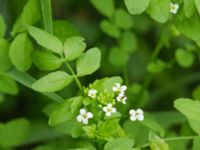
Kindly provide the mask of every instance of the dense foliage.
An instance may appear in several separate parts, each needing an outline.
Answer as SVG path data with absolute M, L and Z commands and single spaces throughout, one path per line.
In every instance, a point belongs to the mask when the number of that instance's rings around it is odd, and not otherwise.
M 200 0 L 91 0 L 87 1 L 75 0 L 23 0 L 19 1 L 11 0 L 0 0 L 0 7 L 0 142 L 0 150 L 64 150 L 68 149 L 85 150 L 148 150 L 199 150 L 200 144 L 200 84 L 199 59 L 200 53 L 199 49 L 200 43 Z

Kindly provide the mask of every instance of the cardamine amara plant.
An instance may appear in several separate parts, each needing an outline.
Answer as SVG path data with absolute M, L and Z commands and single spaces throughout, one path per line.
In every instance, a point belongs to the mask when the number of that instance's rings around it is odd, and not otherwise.
M 200 0 L 90 0 L 86 1 L 80 0 L 23 0 L 19 1 L 9 0 L 0 0 L 0 150 L 150 150 L 200 150 L 200 76 L 199 67 L 200 45 Z

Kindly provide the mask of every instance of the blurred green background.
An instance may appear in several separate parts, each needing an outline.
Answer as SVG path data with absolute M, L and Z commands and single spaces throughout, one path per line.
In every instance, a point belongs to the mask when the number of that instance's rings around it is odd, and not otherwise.
M 193 91 L 198 85 L 200 80 L 199 61 L 199 51 L 195 44 L 183 36 L 175 34 L 175 32 L 172 20 L 164 24 L 157 23 L 146 14 L 135 16 L 131 16 L 133 27 L 128 30 L 134 37 L 134 43 L 130 43 L 127 45 L 133 48 L 132 52 L 127 54 L 116 53 L 112 48 L 115 47 L 119 48 L 120 38 L 118 39 L 113 38 L 103 32 L 100 27 L 100 22 L 106 18 L 102 16 L 88 0 L 52 0 L 52 11 L 54 20 L 66 20 L 79 31 L 86 40 L 88 48 L 98 46 L 102 51 L 102 57 L 101 68 L 91 76 L 87 76 L 80 79 L 83 85 L 87 86 L 96 79 L 99 78 L 115 76 L 121 76 L 125 79 L 125 83 L 129 86 L 128 95 L 128 99 L 130 102 L 130 106 L 135 108 L 142 107 L 145 111 L 152 112 L 166 111 L 170 112 L 174 111 L 173 102 L 176 98 L 183 97 L 188 97 L 199 98 L 198 91 Z M 18 95 L 11 96 L 11 95 L 0 93 L 0 98 L 2 101 L 0 104 L 0 122 L 6 122 L 15 118 L 24 117 L 31 121 L 33 130 L 42 129 L 47 127 L 48 117 L 44 114 L 43 110 L 46 105 L 51 103 L 52 101 L 44 96 L 25 87 L 19 84 L 20 91 Z M 10 32 L 15 21 L 22 11 L 27 0 L 0 0 L 0 12 L 3 16 L 8 27 L 6 37 L 10 38 L 9 32 Z M 156 73 L 149 73 L 146 69 L 153 53 L 153 52 L 161 38 L 166 36 L 171 35 L 165 42 L 159 57 L 165 64 L 165 67 Z M 181 67 L 177 62 L 175 58 L 175 49 L 182 48 L 194 53 L 195 60 L 191 67 L 187 68 Z M 74 84 L 57 93 L 59 93 L 63 97 L 68 98 L 77 94 L 79 89 Z M 28 71 L 31 75 L 37 78 L 46 73 L 40 71 L 34 66 Z M 147 90 L 143 91 L 142 95 L 138 99 L 136 90 L 141 86 L 145 86 L 146 83 L 148 85 Z M 115 0 L 115 7 L 127 11 L 123 1 L 119 1 Z M 21 146 L 17 149 L 28 149 L 37 145 L 32 144 L 28 146 Z M 179 131 L 180 125 L 173 127 L 175 131 Z M 42 22 L 38 22 L 38 26 L 42 26 Z M 138 102 L 140 100 L 143 102 Z

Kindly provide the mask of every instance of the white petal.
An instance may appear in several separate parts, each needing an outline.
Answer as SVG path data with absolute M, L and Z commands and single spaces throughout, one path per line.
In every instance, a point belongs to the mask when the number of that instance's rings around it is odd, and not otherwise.
M 134 115 L 135 117 L 136 111 L 134 109 L 130 109 L 132 110 L 129 110 L 129 114 L 132 115 Z
M 111 89 L 115 92 L 118 90 L 116 89 L 118 88 L 114 87 Z
M 82 124 L 88 124 L 88 119 L 84 118 L 82 122 L 84 123 Z
M 105 107 L 107 106 L 103 107 L 103 111 L 106 112 L 107 112 L 107 107 Z
M 131 115 L 130 118 L 131 121 L 135 121 L 136 119 L 137 118 L 133 115 Z
M 126 100 L 123 100 L 122 103 L 125 104 L 126 104 Z
M 112 108 L 112 104 L 107 104 L 108 109 L 109 108 Z
M 140 115 L 138 115 L 137 118 L 139 121 L 143 121 L 144 119 L 144 115 L 142 114 Z
M 88 112 L 87 115 L 88 118 L 93 118 L 93 114 L 90 112 Z
M 83 118 L 81 115 L 78 115 L 77 117 L 77 121 L 80 122 L 82 122 Z
M 128 86 L 123 85 L 122 87 L 121 85 L 121 91 L 126 91 L 127 87 Z
M 80 114 L 82 114 L 82 115 L 86 113 L 86 109 L 80 109 Z
M 112 113 L 110 112 L 106 112 L 106 116 L 111 116 Z
M 115 113 L 116 112 L 116 108 L 112 108 L 112 113 Z
M 136 110 L 136 111 L 139 115 L 142 114 L 143 114 L 143 110 L 139 108 L 139 109 Z

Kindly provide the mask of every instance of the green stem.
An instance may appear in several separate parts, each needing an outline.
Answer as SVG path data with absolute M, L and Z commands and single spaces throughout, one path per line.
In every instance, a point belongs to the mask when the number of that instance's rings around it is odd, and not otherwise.
M 138 104 L 136 105 L 140 106 L 143 105 L 144 101 L 142 100 L 141 99 L 142 96 L 145 90 L 147 89 L 151 82 L 154 76 L 154 74 L 150 73 L 146 73 L 146 75 L 144 81 L 142 85 L 142 88 L 137 97 L 138 101 Z M 166 39 L 166 37 L 161 37 L 161 38 L 156 47 L 150 59 L 150 62 L 154 61 L 162 49 L 163 46 Z
M 129 80 L 127 67 L 124 67 L 123 70 L 123 75 L 125 83 L 128 87 L 129 84 Z
M 80 82 L 78 78 L 74 72 L 72 68 L 69 63 L 65 61 L 65 63 L 67 67 L 72 74 L 74 78 L 76 83 L 82 94 L 84 93 L 83 90 L 82 84 Z
M 51 0 L 41 0 L 41 4 L 42 14 L 43 18 L 44 26 L 45 31 L 51 34 L 53 34 L 53 28 L 52 17 L 51 4 Z
M 29 88 L 32 89 L 32 84 L 36 81 L 33 77 L 26 73 L 22 72 L 19 71 L 14 68 L 12 68 L 6 72 L 7 75 L 16 81 Z M 54 93 L 40 93 L 46 96 L 55 101 L 60 103 L 64 101 L 64 99 L 58 95 Z
M 195 138 L 200 137 L 200 136 L 183 136 L 179 137 L 174 137 L 162 139 L 166 142 L 172 141 L 185 140 L 191 140 Z M 145 143 L 147 144 L 143 144 L 141 147 L 140 145 L 140 148 L 144 148 L 149 147 L 149 143 Z

